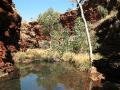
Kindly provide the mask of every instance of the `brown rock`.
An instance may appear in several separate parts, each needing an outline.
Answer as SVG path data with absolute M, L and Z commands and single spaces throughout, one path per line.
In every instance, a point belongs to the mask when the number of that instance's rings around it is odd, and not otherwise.
M 11 72 L 15 69 L 13 68 L 14 66 L 14 61 L 13 61 L 11 53 L 16 51 L 19 50 L 19 46 L 18 42 L 20 38 L 20 28 L 19 30 L 21 23 L 21 18 L 14 9 L 12 0 L 0 0 L 0 70 L 6 73 L 6 72 L 9 73 L 7 72 Z

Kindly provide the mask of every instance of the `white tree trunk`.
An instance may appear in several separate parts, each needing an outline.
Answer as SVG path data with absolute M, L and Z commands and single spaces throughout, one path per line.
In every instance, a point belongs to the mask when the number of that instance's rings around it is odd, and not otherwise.
M 79 3 L 79 0 L 76 0 L 78 4 L 81 11 L 81 15 L 85 25 L 86 33 L 89 47 L 89 57 L 92 64 L 93 60 L 92 47 L 91 42 L 90 35 L 88 27 L 87 22 L 85 18 L 83 8 L 81 3 Z
M 86 33 L 89 47 L 89 56 L 91 64 L 92 65 L 93 60 L 92 47 L 91 42 L 90 35 L 88 27 L 87 22 L 85 18 L 84 11 L 81 3 L 79 3 L 79 0 L 76 0 L 78 4 L 81 11 L 81 15 L 83 20 L 85 24 Z M 89 90 L 92 90 L 92 84 L 93 84 L 91 80 L 89 87 Z

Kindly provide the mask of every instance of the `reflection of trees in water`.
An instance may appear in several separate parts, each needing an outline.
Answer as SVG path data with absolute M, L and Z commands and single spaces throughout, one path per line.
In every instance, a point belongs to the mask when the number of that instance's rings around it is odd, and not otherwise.
M 19 81 L 20 76 L 20 72 L 18 68 L 14 65 L 14 67 L 12 66 L 13 69 L 14 70 L 8 73 L 2 74 L 4 75 L 0 77 L 0 90 L 21 90 L 20 87 L 20 79 Z M 6 68 L 9 69 L 9 67 Z
M 37 79 L 38 85 L 43 87 L 47 89 L 45 90 L 53 90 L 58 87 L 58 89 L 60 85 L 61 88 L 65 88 L 65 90 L 87 90 L 87 88 L 89 84 L 88 76 L 86 76 L 87 74 L 86 72 L 82 73 L 76 70 L 71 66 L 70 65 L 65 63 L 59 64 L 55 63 L 55 64 L 42 63 L 44 64 L 40 63 L 42 64 L 38 63 L 35 63 L 37 64 L 28 64 L 28 67 L 27 65 L 23 66 L 25 67 L 25 71 L 23 68 L 22 72 L 23 72 L 22 76 L 25 76 L 29 74 L 29 73 L 33 73 L 37 75 L 38 77 Z
M 58 78 L 61 83 L 65 83 L 64 84 L 67 88 L 67 90 L 90 90 L 88 89 L 89 87 L 90 80 L 88 76 L 89 76 L 87 72 L 74 72 L 70 71 L 72 72 L 68 72 L 63 75 L 58 77 Z
M 14 80 L 11 80 L 0 82 L 0 90 L 21 90 L 20 84 L 20 80 L 18 79 Z

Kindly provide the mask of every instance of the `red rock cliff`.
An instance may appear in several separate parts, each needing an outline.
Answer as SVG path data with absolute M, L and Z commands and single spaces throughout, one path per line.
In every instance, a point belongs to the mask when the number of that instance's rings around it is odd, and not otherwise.
M 13 0 L 0 0 L 0 69 L 5 66 L 6 63 L 10 63 L 12 64 L 15 62 L 12 59 L 11 52 L 13 52 L 19 50 L 19 44 L 18 44 L 20 37 L 20 28 L 19 30 L 21 23 L 21 18 L 15 10 L 14 5 L 12 1 Z

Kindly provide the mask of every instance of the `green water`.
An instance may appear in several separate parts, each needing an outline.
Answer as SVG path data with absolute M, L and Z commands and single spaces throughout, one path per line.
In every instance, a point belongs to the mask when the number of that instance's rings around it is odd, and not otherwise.
M 89 81 L 90 82 L 88 77 L 89 77 L 87 72 L 81 72 L 77 70 L 72 66 L 66 63 L 46 63 L 34 62 L 34 63 L 22 65 L 18 65 L 18 66 L 20 69 L 21 76 L 20 79 L 9 80 L 4 82 L 1 82 L 0 85 L 0 90 L 88 90 L 89 85 Z

